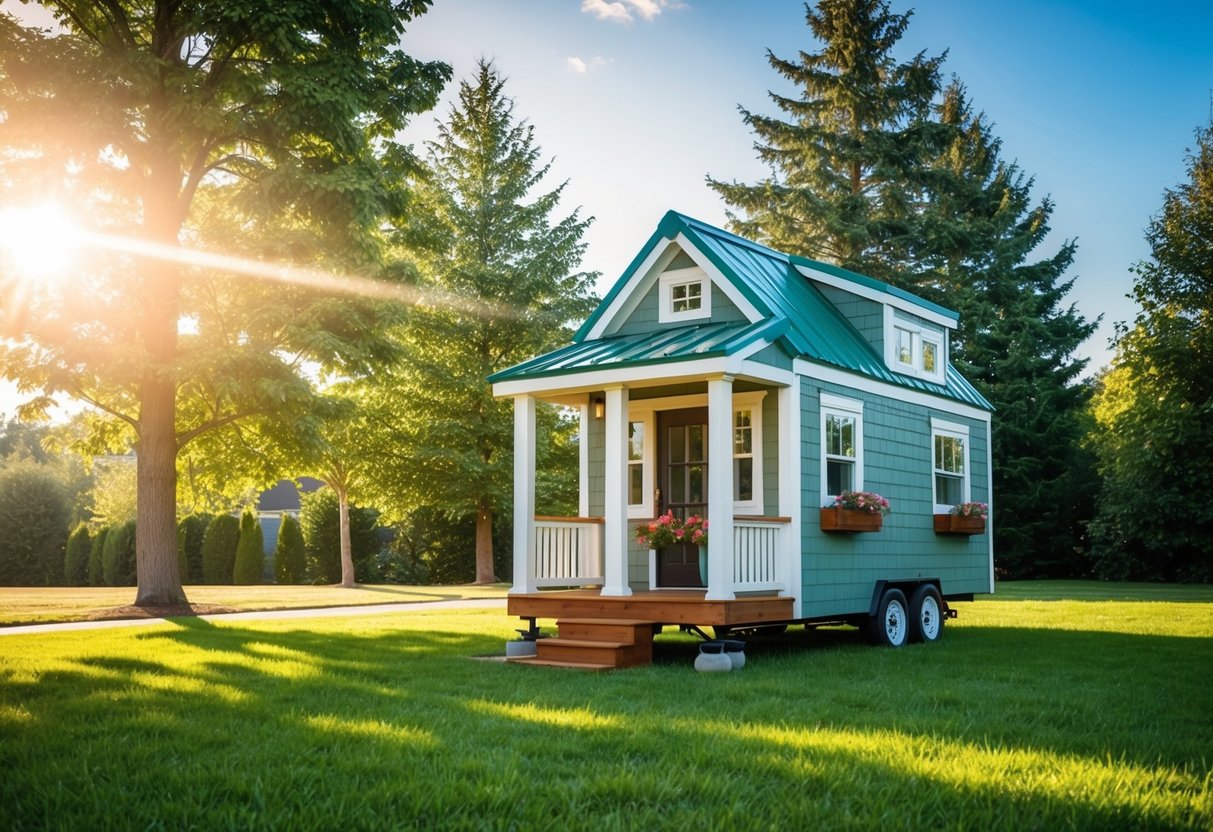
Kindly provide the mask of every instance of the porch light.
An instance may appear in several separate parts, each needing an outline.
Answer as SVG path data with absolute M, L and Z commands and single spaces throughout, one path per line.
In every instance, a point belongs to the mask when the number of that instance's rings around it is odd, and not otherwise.
M 603 398 L 595 398 L 592 400 L 593 408 L 593 418 L 600 419 L 604 418 L 605 412 L 605 403 Z

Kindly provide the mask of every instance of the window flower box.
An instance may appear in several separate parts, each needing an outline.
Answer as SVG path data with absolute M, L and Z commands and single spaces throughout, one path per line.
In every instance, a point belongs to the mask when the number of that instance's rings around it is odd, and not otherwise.
M 962 516 L 947 514 L 937 514 L 933 516 L 935 534 L 960 535 L 973 535 L 985 533 L 986 528 L 986 518 L 981 516 Z
M 820 524 L 822 531 L 829 533 L 842 533 L 873 532 L 880 531 L 882 527 L 883 515 L 879 512 L 846 509 L 840 508 L 821 508 L 820 513 Z

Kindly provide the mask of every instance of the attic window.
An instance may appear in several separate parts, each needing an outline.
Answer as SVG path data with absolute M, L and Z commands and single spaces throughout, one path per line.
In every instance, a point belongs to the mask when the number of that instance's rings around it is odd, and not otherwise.
M 891 370 L 941 384 L 945 383 L 946 354 L 945 350 L 946 338 L 945 334 L 921 323 L 893 315 L 890 308 L 886 306 L 885 334 L 886 352 L 886 364 Z
M 660 276 L 659 323 L 671 323 L 708 318 L 711 316 L 711 281 L 700 267 L 669 269 Z

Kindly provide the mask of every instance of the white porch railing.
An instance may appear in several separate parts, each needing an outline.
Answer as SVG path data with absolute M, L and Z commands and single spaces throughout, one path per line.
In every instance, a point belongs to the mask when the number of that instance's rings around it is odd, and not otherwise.
M 790 531 L 790 519 L 781 517 L 734 517 L 732 591 L 741 592 L 781 590 L 785 588 L 780 577 L 780 552 L 790 551 L 789 544 L 785 537 Z
M 544 517 L 534 518 L 535 587 L 550 587 L 600 585 L 604 583 L 603 558 L 603 518 L 569 517 Z

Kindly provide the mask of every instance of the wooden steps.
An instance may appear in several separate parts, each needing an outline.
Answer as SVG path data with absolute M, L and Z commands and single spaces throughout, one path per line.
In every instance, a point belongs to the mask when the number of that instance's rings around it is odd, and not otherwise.
M 575 618 L 557 620 L 558 636 L 540 639 L 536 643 L 537 653 L 535 657 L 510 659 L 511 663 L 595 670 L 614 669 L 647 665 L 652 661 L 653 621 Z

